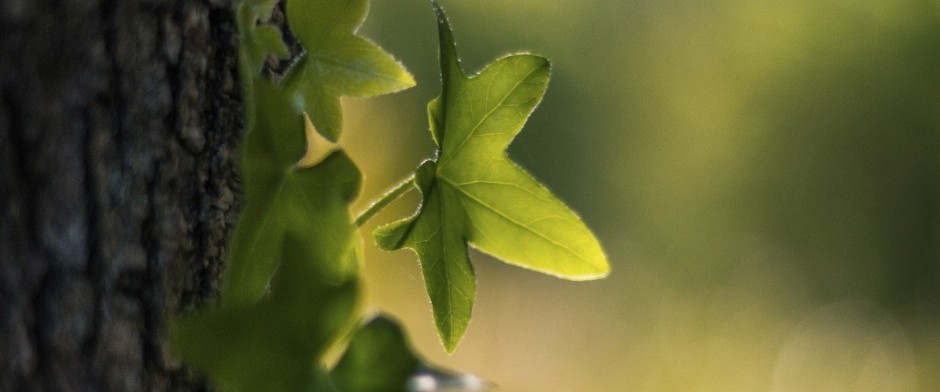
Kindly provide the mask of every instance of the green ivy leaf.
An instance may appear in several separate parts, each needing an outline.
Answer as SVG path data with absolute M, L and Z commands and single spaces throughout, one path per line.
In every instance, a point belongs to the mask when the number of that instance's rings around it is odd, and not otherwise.
M 171 332 L 171 339 L 181 355 L 190 363 L 210 376 L 217 386 L 226 391 L 264 391 L 287 392 L 321 390 L 330 383 L 322 369 L 322 357 L 342 333 L 350 328 L 356 312 L 359 291 L 357 279 L 335 282 L 323 279 L 330 274 L 325 263 L 311 263 L 306 254 L 305 239 L 289 235 L 282 244 L 280 270 L 272 286 L 271 295 L 251 306 L 218 308 L 181 320 Z
M 377 316 L 358 329 L 353 335 L 343 356 L 331 373 L 332 378 L 342 392 L 388 392 L 405 391 L 409 378 L 420 369 L 421 362 L 413 353 L 401 328 L 396 322 L 384 316 Z
M 428 108 L 431 132 L 439 148 L 437 161 L 426 161 L 417 170 L 415 182 L 424 200 L 416 215 L 379 228 L 375 233 L 377 244 L 384 249 L 393 250 L 405 247 L 413 249 L 419 256 L 437 327 L 446 349 L 451 352 L 460 340 L 469 322 L 475 294 L 475 278 L 467 253 L 467 243 L 508 263 L 570 280 L 600 279 L 609 273 L 608 261 L 598 241 L 578 216 L 548 190 L 506 156 L 505 150 L 544 95 L 549 77 L 549 62 L 542 57 L 526 54 L 507 56 L 492 63 L 476 76 L 468 77 L 461 71 L 449 23 L 437 2 L 433 2 L 438 18 L 443 89 L 442 95 L 430 103 Z
M 330 374 L 332 380 L 342 392 L 362 392 L 449 391 L 484 391 L 491 390 L 492 384 L 473 375 L 459 373 L 428 364 L 415 354 L 400 325 L 393 319 L 383 315 L 378 315 L 369 320 L 354 333 L 343 356 Z
M 294 100 L 296 107 L 308 113 L 315 127 L 324 137 L 334 142 L 338 140 L 342 127 L 341 96 L 366 97 L 394 92 L 414 86 L 415 82 L 411 74 L 391 56 L 373 43 L 355 34 L 365 18 L 368 6 L 367 0 L 295 0 L 287 2 L 287 14 L 291 28 L 307 52 L 292 69 L 287 81 L 290 88 L 298 92 Z
M 307 148 L 303 118 L 290 107 L 283 91 L 264 79 L 258 79 L 255 84 L 254 115 L 242 148 L 244 190 L 247 202 L 234 235 L 222 293 L 223 306 L 245 306 L 261 300 L 267 290 L 271 277 L 277 269 L 284 238 L 289 235 L 304 239 L 296 248 L 307 256 L 308 262 L 331 266 L 323 269 L 327 280 L 342 281 L 358 272 L 362 244 L 347 207 L 357 195 L 361 181 L 361 173 L 343 151 L 335 151 L 312 167 L 297 166 Z
M 289 58 L 289 50 L 284 42 L 280 29 L 275 26 L 259 24 L 270 20 L 276 0 L 253 0 L 243 2 L 238 9 L 241 48 L 252 77 L 260 74 L 267 54 L 273 54 L 282 59 Z
M 430 297 L 436 326 L 446 349 L 452 352 L 468 326 L 476 292 L 474 271 L 468 257 L 465 233 L 468 219 L 460 203 L 459 195 L 436 180 L 436 162 L 428 160 L 417 169 L 415 182 L 423 197 L 422 206 L 415 216 L 379 228 L 374 232 L 377 243 L 382 249 L 395 250 L 405 246 L 414 250 L 419 256 L 426 287 Z

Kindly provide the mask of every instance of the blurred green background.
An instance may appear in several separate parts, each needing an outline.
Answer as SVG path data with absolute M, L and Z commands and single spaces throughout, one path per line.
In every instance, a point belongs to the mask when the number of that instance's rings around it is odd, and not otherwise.
M 402 319 L 420 351 L 432 361 L 490 379 L 507 392 L 588 391 L 940 391 L 940 2 L 933 0 L 616 0 L 545 1 L 445 0 L 466 71 L 473 71 L 502 54 L 526 49 L 553 59 L 553 75 L 548 94 L 510 150 L 510 155 L 574 207 L 602 240 L 612 264 L 612 275 L 604 281 L 572 283 L 524 271 L 473 253 L 479 293 L 470 330 L 454 355 L 445 355 L 436 335 L 416 256 L 412 252 L 383 253 L 366 238 L 368 308 L 388 311 Z M 419 86 L 404 93 L 368 100 L 346 100 L 347 130 L 344 142 L 368 177 L 359 208 L 433 154 L 424 104 L 439 93 L 435 20 L 428 1 L 375 0 L 363 32 L 400 58 L 416 76 Z M 418 199 L 411 195 L 374 219 L 366 229 L 411 213 Z

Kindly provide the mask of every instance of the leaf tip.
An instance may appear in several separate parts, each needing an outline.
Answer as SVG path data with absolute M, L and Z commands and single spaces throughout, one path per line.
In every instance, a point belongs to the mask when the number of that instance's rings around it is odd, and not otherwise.
M 399 63 L 401 67 L 402 71 L 401 80 L 403 87 L 399 90 L 403 90 L 411 88 L 417 85 L 417 82 L 413 75 L 404 66 Z
M 610 265 L 605 255 L 604 257 L 591 264 L 591 271 L 575 275 L 565 276 L 566 279 L 574 281 L 586 281 L 604 279 L 610 275 Z
M 439 53 L 441 66 L 442 75 L 445 81 L 449 78 L 462 74 L 460 69 L 452 27 L 440 3 L 436 0 L 432 0 L 431 2 L 436 14 L 438 27 L 440 51 Z
M 576 280 L 586 281 L 604 279 L 610 275 L 610 267 L 606 263 L 600 268 L 599 268 L 597 272 L 590 274 L 586 274 L 580 277 Z
M 439 329 L 439 333 L 446 352 L 449 354 L 453 354 L 462 339 L 464 332 L 466 328 L 465 327 L 458 330 L 445 332 L 445 331 Z
M 440 339 L 447 353 L 452 354 L 456 349 L 466 332 L 472 319 L 473 296 L 476 294 L 471 291 L 469 301 L 457 307 L 467 306 L 463 309 L 459 309 L 449 308 L 445 311 L 439 306 L 440 300 L 437 304 L 432 294 L 432 303 L 435 322 Z M 475 287 L 470 289 L 475 292 Z
M 440 22 L 441 17 L 444 15 L 442 6 L 441 5 L 439 0 L 430 0 L 430 2 L 435 11 L 435 12 L 438 17 Z
M 448 354 L 452 354 L 455 352 L 456 348 L 459 343 L 459 339 L 457 339 L 453 341 L 445 341 L 444 344 L 445 350 Z

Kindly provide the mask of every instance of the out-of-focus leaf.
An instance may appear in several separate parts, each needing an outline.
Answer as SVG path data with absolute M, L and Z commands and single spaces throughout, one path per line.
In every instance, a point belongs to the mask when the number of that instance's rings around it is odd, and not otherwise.
M 379 315 L 370 320 L 355 332 L 344 355 L 331 374 L 333 380 L 341 392 L 421 392 L 444 391 L 485 391 L 490 389 L 491 384 L 475 376 L 444 370 L 424 363 L 413 351 L 398 323 L 387 316 Z
M 443 93 L 428 106 L 431 132 L 439 148 L 437 161 L 426 161 L 418 169 L 415 183 L 423 196 L 422 205 L 414 216 L 381 227 L 374 233 L 379 246 L 390 251 L 406 247 L 415 250 L 420 259 L 438 330 L 447 350 L 453 351 L 468 326 L 475 294 L 475 279 L 467 253 L 467 243 L 508 263 L 566 279 L 583 280 L 602 278 L 609 273 L 608 263 L 599 242 L 579 217 L 542 185 L 507 157 L 505 150 L 543 97 L 549 78 L 549 62 L 542 57 L 526 54 L 507 56 L 492 63 L 477 75 L 468 78 L 461 69 L 449 24 L 436 0 L 434 6 L 438 16 Z
M 358 272 L 361 249 L 361 243 L 347 207 L 358 193 L 362 175 L 344 152 L 335 151 L 313 167 L 302 167 L 297 165 L 307 148 L 303 120 L 287 103 L 283 93 L 270 83 L 259 79 L 255 88 L 255 122 L 247 132 L 242 151 L 244 188 L 247 201 L 234 236 L 222 294 L 223 305 L 240 307 L 254 303 L 264 296 L 271 277 L 277 269 L 284 237 L 290 234 L 303 241 L 294 246 L 305 255 L 309 262 L 318 262 L 331 266 L 323 269 L 324 277 L 334 281 L 342 281 Z
M 271 17 L 273 9 L 277 1 L 273 0 L 249 0 L 244 2 L 239 6 L 238 13 L 241 48 L 251 75 L 255 76 L 261 73 L 265 58 L 269 53 L 283 59 L 289 57 L 289 51 L 284 41 L 280 30 L 276 26 L 259 24 L 268 21 Z
M 355 34 L 365 18 L 368 7 L 368 0 L 299 0 L 287 2 L 287 15 L 292 29 L 307 52 L 292 69 L 287 80 L 289 87 L 298 92 L 293 101 L 296 107 L 308 113 L 316 129 L 329 140 L 337 142 L 342 128 L 342 111 L 340 105 L 340 96 L 367 97 L 394 92 L 414 86 L 415 82 L 411 74 L 390 55 L 373 43 Z
M 413 353 L 401 328 L 396 322 L 384 316 L 377 316 L 358 329 L 354 334 L 344 355 L 331 374 L 334 381 L 342 392 L 388 392 L 405 391 L 408 381 L 419 369 L 420 362 Z
M 305 240 L 288 235 L 282 245 L 280 270 L 272 288 L 271 296 L 249 306 L 219 308 L 187 318 L 178 323 L 172 334 L 172 339 L 183 358 L 210 376 L 215 383 L 225 391 L 263 391 L 288 392 L 312 390 L 318 385 L 326 385 L 330 381 L 322 379 L 322 372 L 315 371 L 324 352 L 350 324 L 354 318 L 358 297 L 358 281 L 354 279 L 338 282 L 324 280 L 323 276 L 329 276 L 329 265 L 322 260 L 311 260 L 305 252 Z

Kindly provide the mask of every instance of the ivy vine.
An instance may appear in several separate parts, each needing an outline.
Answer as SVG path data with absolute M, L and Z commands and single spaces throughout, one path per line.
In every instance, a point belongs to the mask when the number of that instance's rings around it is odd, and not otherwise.
M 412 189 L 420 191 L 423 200 L 414 215 L 379 227 L 373 235 L 378 246 L 389 251 L 407 247 L 418 253 L 437 328 L 446 351 L 454 351 L 469 323 L 475 295 L 475 278 L 467 250 L 468 244 L 511 264 L 571 280 L 597 279 L 609 274 L 608 262 L 596 238 L 575 213 L 505 155 L 505 149 L 543 97 L 549 78 L 550 63 L 543 57 L 522 53 L 498 59 L 470 78 L 460 66 L 450 25 L 438 1 L 431 0 L 438 19 L 443 92 L 428 105 L 431 135 L 439 148 L 435 157 L 420 164 L 415 173 L 354 218 L 348 209 L 359 193 L 363 175 L 338 143 L 343 129 L 340 96 L 367 97 L 399 91 L 415 85 L 414 78 L 394 58 L 356 32 L 366 16 L 368 0 L 287 0 L 288 25 L 305 50 L 276 81 L 262 72 L 265 57 L 289 57 L 280 29 L 267 23 L 278 0 L 243 0 L 238 7 L 241 72 L 247 118 L 241 166 L 246 203 L 233 237 L 219 305 L 178 321 L 170 336 L 181 357 L 209 376 L 222 391 L 404 391 L 417 374 L 443 381 L 452 376 L 423 363 L 409 347 L 400 327 L 386 315 L 360 322 L 362 246 L 358 227 L 389 203 Z

